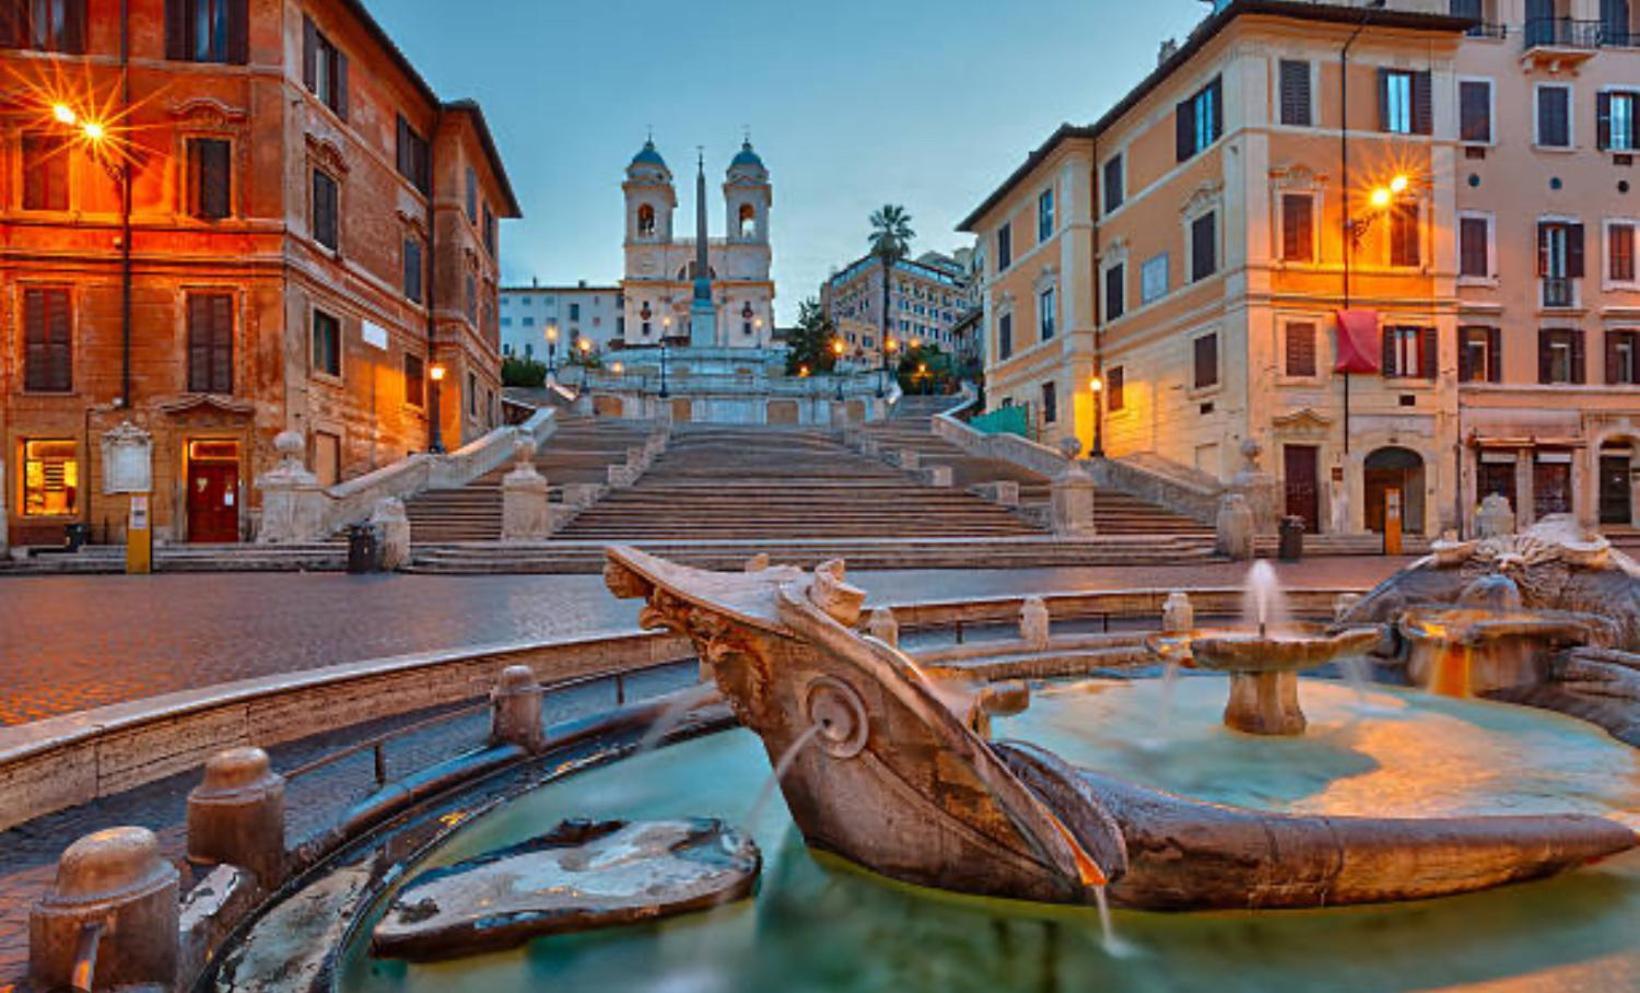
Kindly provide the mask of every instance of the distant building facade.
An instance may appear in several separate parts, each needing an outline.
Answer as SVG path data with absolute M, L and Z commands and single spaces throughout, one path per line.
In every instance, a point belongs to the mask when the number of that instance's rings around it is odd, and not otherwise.
M 156 0 L 4 3 L 0 26 L 0 230 L 0 508 L 12 543 L 61 543 L 67 524 L 87 524 L 96 538 L 121 539 L 133 490 L 147 491 L 155 536 L 172 541 L 232 542 L 252 535 L 259 517 L 258 477 L 275 465 L 274 435 L 295 430 L 306 442 L 306 460 L 325 484 L 357 475 L 429 447 L 436 388 L 444 443 L 453 447 L 498 423 L 500 349 L 496 297 L 500 220 L 520 213 L 478 105 L 440 100 L 357 0 L 224 0 L 211 18 L 185 16 L 194 5 Z M 121 33 L 130 37 L 129 97 L 121 107 Z M 441 390 L 430 378 L 435 363 L 446 371 Z
M 532 286 L 503 287 L 500 294 L 500 329 L 503 355 L 547 362 L 550 350 L 561 363 L 582 339 L 590 342 L 593 350 L 600 353 L 612 348 L 624 347 L 625 322 L 623 294 L 619 286 L 598 286 L 582 281 L 572 286 Z
M 951 256 L 929 251 L 913 259 L 902 259 L 895 263 L 888 302 L 891 337 L 900 344 L 930 343 L 951 352 L 958 341 L 954 332 L 961 320 L 976 306 L 978 284 L 972 269 L 972 249 L 964 249 Z M 868 254 L 831 276 L 821 287 L 820 304 L 845 344 L 847 361 L 862 367 L 879 365 L 882 357 L 883 266 L 877 258 Z

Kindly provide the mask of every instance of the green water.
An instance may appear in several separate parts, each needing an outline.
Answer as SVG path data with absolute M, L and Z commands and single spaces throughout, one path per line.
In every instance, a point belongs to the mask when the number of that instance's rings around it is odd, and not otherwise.
M 806 850 L 777 799 L 752 827 L 766 859 L 757 899 L 660 924 L 540 939 L 513 951 L 430 965 L 374 960 L 351 948 L 338 986 L 349 993 L 508 993 L 512 991 L 675 993 L 1057 991 L 1428 991 L 1640 991 L 1640 856 L 1632 855 L 1553 880 L 1438 901 L 1310 912 L 1178 914 L 1116 912 L 1119 955 L 1104 948 L 1095 911 L 961 897 L 894 884 Z M 1345 686 L 1305 682 L 1304 701 L 1313 733 L 1299 740 L 1251 739 L 1216 726 L 1226 683 L 1216 678 L 1181 680 L 1169 699 L 1158 682 L 1061 686 L 1039 693 L 1029 712 L 999 724 L 998 734 L 1040 740 L 1074 761 L 1198 796 L 1280 809 L 1388 813 L 1565 810 L 1630 813 L 1640 802 L 1640 762 L 1634 752 L 1580 723 L 1539 712 L 1373 691 L 1363 705 Z M 741 822 L 770 770 L 761 745 L 749 732 L 731 731 L 588 772 L 516 801 L 460 831 L 430 864 L 445 864 L 528 837 L 569 816 L 644 817 L 710 815 Z

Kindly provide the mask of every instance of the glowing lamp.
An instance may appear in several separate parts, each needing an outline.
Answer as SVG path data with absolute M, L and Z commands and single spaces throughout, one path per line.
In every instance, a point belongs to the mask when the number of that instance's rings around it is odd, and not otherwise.
M 833 353 L 838 356 L 842 356 L 845 350 L 845 346 L 841 340 L 834 340 L 832 347 Z
M 430 377 L 435 383 L 440 382 L 445 378 L 446 372 L 445 366 L 441 363 L 434 363 L 431 367 L 429 373 Z
M 624 370 L 624 364 L 616 360 L 611 367 L 613 373 L 618 376 L 622 374 Z
M 558 335 L 558 330 L 556 325 L 548 325 L 545 332 L 547 340 L 550 342 L 556 342 Z
M 1394 194 L 1401 194 L 1407 190 L 1409 182 L 1408 178 L 1404 175 L 1397 175 L 1390 181 L 1390 191 Z
M 78 123 L 77 113 L 65 103 L 55 103 L 52 108 L 52 112 L 56 121 L 67 126 L 72 126 Z
M 82 132 L 87 139 L 93 142 L 101 142 L 106 136 L 106 131 L 103 125 L 97 122 L 85 122 L 82 128 Z
M 1104 385 L 1101 378 L 1097 376 L 1093 376 L 1090 380 L 1089 386 L 1091 391 L 1097 394 L 1101 392 Z
M 1388 207 L 1392 200 L 1393 195 L 1390 189 L 1384 187 L 1380 187 L 1373 190 L 1370 196 L 1370 203 L 1374 208 L 1382 210 Z

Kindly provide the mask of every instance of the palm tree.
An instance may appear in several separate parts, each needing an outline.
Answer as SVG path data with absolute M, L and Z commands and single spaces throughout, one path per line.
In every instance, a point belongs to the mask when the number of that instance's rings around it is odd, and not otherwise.
M 890 303 L 893 265 L 908 254 L 915 233 L 910 225 L 911 217 L 904 207 L 896 204 L 886 204 L 870 215 L 869 220 L 872 230 L 868 239 L 871 253 L 878 258 L 882 266 L 882 320 L 880 345 L 882 357 L 883 379 L 886 379 L 891 323 Z M 886 384 L 880 380 L 878 393 L 880 397 L 886 389 Z

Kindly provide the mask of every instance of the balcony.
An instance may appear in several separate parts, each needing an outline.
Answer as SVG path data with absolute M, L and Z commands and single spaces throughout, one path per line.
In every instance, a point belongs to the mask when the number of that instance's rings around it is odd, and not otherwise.
M 1579 64 L 1594 55 L 1602 45 L 1603 27 L 1601 21 L 1579 20 L 1568 18 L 1536 18 L 1525 21 L 1522 34 L 1524 48 L 1522 61 L 1538 68 L 1547 68 L 1552 71 Z

